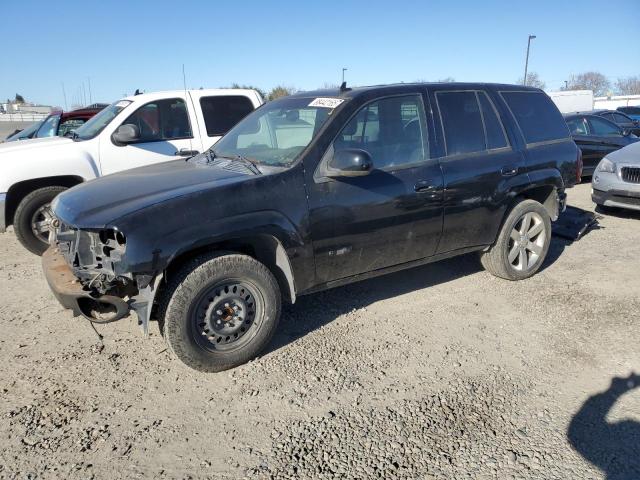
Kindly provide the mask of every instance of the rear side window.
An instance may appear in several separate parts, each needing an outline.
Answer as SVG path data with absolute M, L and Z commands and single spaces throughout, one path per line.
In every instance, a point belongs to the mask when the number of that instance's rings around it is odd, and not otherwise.
M 443 126 L 446 145 L 447 155 L 455 155 L 475 152 L 485 150 L 485 138 L 482 118 L 475 91 L 465 91 L 463 92 L 437 92 L 436 96 Z
M 528 144 L 566 138 L 569 134 L 565 121 L 555 105 L 547 95 L 541 92 L 530 91 L 524 92 L 510 91 L 501 93 L 506 102 L 513 114 Z
M 249 98 L 244 96 L 211 96 L 200 98 L 200 104 L 203 114 L 208 137 L 224 135 L 234 126 L 249 113 L 254 110 L 253 104 Z
M 499 119 L 499 118 L 493 105 L 485 92 L 478 92 L 478 96 L 482 110 L 486 133 L 487 150 L 488 149 L 500 148 L 508 146 L 503 126 Z

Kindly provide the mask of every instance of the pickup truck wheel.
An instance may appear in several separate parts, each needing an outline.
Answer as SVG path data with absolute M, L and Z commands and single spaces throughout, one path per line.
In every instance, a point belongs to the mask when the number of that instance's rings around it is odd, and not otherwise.
M 249 256 L 237 254 L 218 254 L 198 257 L 185 265 L 173 278 L 166 294 L 166 307 L 159 305 L 164 313 L 163 324 L 164 336 L 170 348 L 178 358 L 193 369 L 205 372 L 217 372 L 238 366 L 254 358 L 270 342 L 279 321 L 281 304 L 281 295 L 276 279 L 266 266 Z
M 520 280 L 530 277 L 539 270 L 547 254 L 551 238 L 551 223 L 549 215 L 543 206 L 538 202 L 528 199 L 520 202 L 513 208 L 507 217 L 501 229 L 496 242 L 488 251 L 482 253 L 481 261 L 486 270 L 498 277 L 510 280 Z
M 50 186 L 35 190 L 24 197 L 16 209 L 13 221 L 16 236 L 20 243 L 28 250 L 37 255 L 41 255 L 49 247 L 48 238 L 53 217 L 50 208 L 51 201 L 60 193 L 68 188 L 61 186 Z

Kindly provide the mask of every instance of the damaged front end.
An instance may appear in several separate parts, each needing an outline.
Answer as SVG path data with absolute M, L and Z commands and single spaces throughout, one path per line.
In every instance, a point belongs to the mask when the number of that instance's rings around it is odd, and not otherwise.
M 115 228 L 92 230 L 79 229 L 65 225 L 55 218 L 50 240 L 51 247 L 43 254 L 42 260 L 44 272 L 50 287 L 58 300 L 64 307 L 72 310 L 75 315 L 81 315 L 93 322 L 100 323 L 109 323 L 127 316 L 132 309 L 138 315 L 138 322 L 146 336 L 153 299 L 153 294 L 161 276 L 137 275 L 127 270 L 126 256 L 127 240 L 124 233 Z

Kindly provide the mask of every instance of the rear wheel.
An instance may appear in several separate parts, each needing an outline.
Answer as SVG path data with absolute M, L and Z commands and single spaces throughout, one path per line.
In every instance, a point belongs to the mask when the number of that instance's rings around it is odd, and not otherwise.
M 164 335 L 169 346 L 176 356 L 191 368 L 206 372 L 217 372 L 238 366 L 254 358 L 270 341 L 279 321 L 281 302 L 281 297 L 277 281 L 266 266 L 249 256 L 236 254 L 200 256 L 189 262 L 174 276 L 164 298 L 165 302 L 161 307 Z
M 489 272 L 498 277 L 510 280 L 520 280 L 530 277 L 538 271 L 547 255 L 551 238 L 551 223 L 549 215 L 543 206 L 538 202 L 526 199 L 517 204 L 508 215 L 493 246 L 481 255 L 481 261 L 483 265 Z
M 68 187 L 58 186 L 50 186 L 35 190 L 24 197 L 17 207 L 13 221 L 16 236 L 22 245 L 31 252 L 37 255 L 41 255 L 49 246 L 48 239 L 53 217 L 50 207 L 51 201 L 60 193 L 66 190 Z

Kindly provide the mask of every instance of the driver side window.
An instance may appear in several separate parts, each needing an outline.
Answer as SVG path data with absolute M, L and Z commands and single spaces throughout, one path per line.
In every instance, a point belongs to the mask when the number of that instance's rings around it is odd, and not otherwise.
M 191 129 L 185 102 L 181 99 L 176 98 L 156 101 L 145 104 L 128 117 L 123 123 L 137 126 L 140 132 L 140 139 L 137 143 L 172 140 L 177 139 L 192 138 Z
M 428 156 L 428 151 L 425 130 L 425 117 L 421 96 L 417 94 L 407 96 L 393 97 L 377 100 L 362 107 L 345 126 L 334 142 L 334 150 L 352 148 L 366 150 L 371 156 L 374 169 L 389 169 L 407 164 L 411 164 L 425 160 Z

